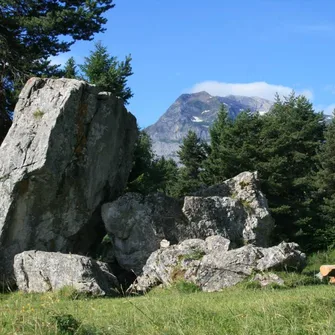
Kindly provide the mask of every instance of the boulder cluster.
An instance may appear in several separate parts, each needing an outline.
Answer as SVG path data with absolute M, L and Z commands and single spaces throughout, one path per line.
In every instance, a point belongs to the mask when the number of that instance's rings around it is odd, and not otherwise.
M 281 269 L 303 269 L 305 257 L 297 244 L 283 242 L 277 246 L 271 244 L 274 224 L 268 209 L 267 200 L 260 190 L 256 172 L 244 172 L 218 185 L 204 188 L 182 199 L 174 199 L 159 193 L 144 195 L 133 193 L 123 193 L 132 164 L 132 154 L 137 135 L 136 119 L 125 109 L 122 101 L 92 85 L 76 80 L 31 78 L 22 91 L 14 115 L 13 125 L 0 148 L 0 274 L 2 282 L 28 292 L 43 292 L 71 286 L 80 291 L 98 295 L 111 295 L 118 291 L 125 273 L 136 280 L 130 286 L 131 291 L 144 292 L 158 285 L 168 285 L 178 280 L 190 281 L 205 291 L 216 291 L 235 284 L 251 276 L 263 285 L 272 282 L 282 283 L 279 277 L 267 271 Z M 93 258 L 103 239 L 104 252 L 98 261 Z

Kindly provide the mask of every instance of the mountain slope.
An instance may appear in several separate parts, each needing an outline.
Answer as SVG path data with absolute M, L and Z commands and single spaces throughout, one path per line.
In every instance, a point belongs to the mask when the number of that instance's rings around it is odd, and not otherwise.
M 236 96 L 232 95 L 224 97 L 212 96 L 206 92 L 200 92 L 198 93 L 181 95 L 160 118 L 156 123 L 144 129 L 151 136 L 153 143 L 153 149 L 157 155 L 169 158 L 177 159 L 176 151 L 179 150 L 179 146 L 189 130 L 195 131 L 198 136 L 204 140 L 209 141 L 209 129 L 216 117 L 221 104 L 225 104 L 229 111 L 230 116 L 234 118 L 243 110 L 249 109 L 254 112 L 259 111 L 261 114 L 266 112 L 272 107 L 272 102 L 268 100 L 256 97 L 252 97 Z

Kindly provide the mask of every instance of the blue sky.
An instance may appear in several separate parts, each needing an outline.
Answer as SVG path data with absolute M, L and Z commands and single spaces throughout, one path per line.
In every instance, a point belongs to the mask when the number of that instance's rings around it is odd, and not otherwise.
M 140 126 L 145 127 L 155 122 L 178 97 L 181 93 L 205 90 L 214 95 L 236 94 L 272 98 L 275 92 L 285 95 L 293 89 L 309 97 L 317 110 L 322 109 L 329 114 L 335 106 L 335 78 L 334 74 L 335 28 L 335 0 L 329 0 L 174 0 L 114 0 L 116 7 L 107 13 L 108 21 L 106 33 L 95 35 L 95 41 L 100 40 L 112 55 L 123 59 L 126 54 L 132 54 L 134 75 L 129 79 L 129 84 L 135 94 L 127 108 L 137 117 Z M 55 61 L 62 62 L 72 54 L 79 64 L 94 46 L 93 42 L 77 42 L 68 54 L 58 56 Z

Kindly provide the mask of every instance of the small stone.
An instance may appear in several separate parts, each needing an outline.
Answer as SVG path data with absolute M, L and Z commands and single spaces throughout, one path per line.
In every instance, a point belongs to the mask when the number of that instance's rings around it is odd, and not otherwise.
M 166 248 L 170 246 L 170 242 L 168 240 L 164 239 L 162 240 L 161 240 L 160 244 L 160 248 L 162 249 Z

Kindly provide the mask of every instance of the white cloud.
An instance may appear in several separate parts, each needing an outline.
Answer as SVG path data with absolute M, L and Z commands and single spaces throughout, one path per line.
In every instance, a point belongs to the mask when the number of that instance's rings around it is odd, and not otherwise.
M 188 92 L 193 93 L 205 91 L 212 95 L 217 96 L 237 95 L 253 97 L 259 97 L 264 98 L 269 100 L 273 100 L 277 92 L 281 97 L 287 96 L 292 92 L 293 88 L 285 86 L 269 84 L 265 82 L 237 83 L 229 83 L 214 81 L 205 81 L 200 83 L 195 84 Z M 305 95 L 309 99 L 313 99 L 313 94 L 311 90 L 307 89 L 301 90 L 294 90 L 298 94 Z
M 314 110 L 318 112 L 323 111 L 325 115 L 332 115 L 335 108 L 335 104 L 331 104 L 329 105 L 317 105 Z

